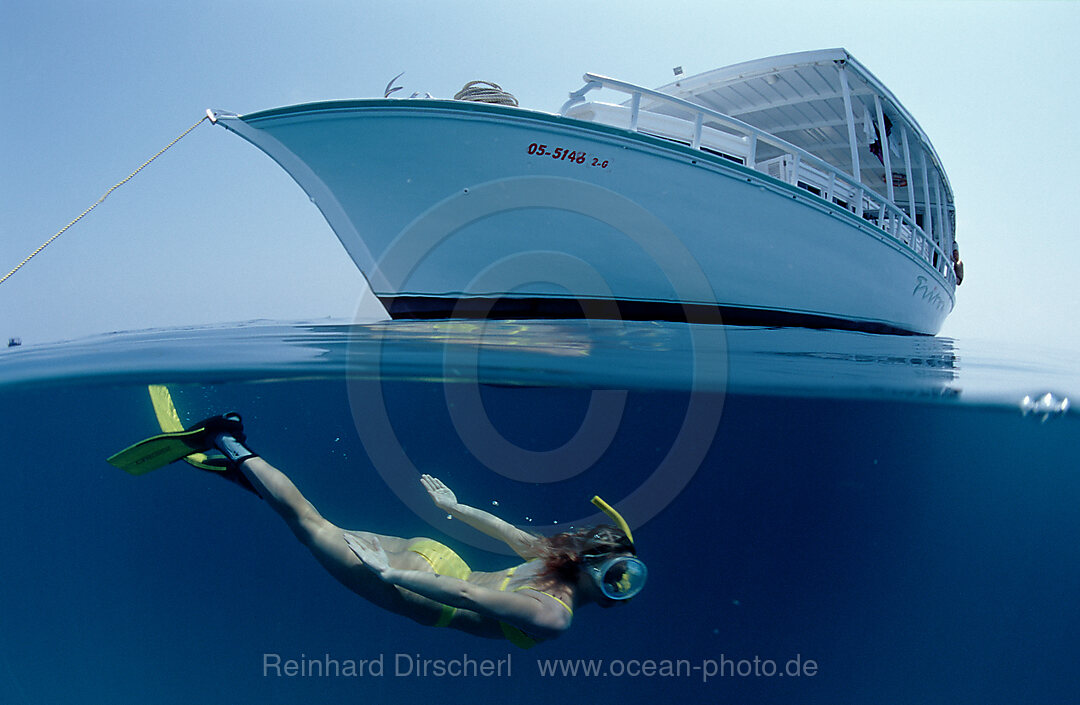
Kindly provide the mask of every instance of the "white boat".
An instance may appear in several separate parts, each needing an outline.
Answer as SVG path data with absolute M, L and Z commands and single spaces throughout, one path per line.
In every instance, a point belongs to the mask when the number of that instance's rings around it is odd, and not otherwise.
M 760 59 L 685 78 L 654 90 L 590 73 L 558 113 L 474 101 L 394 98 L 312 103 L 247 114 L 211 113 L 216 122 L 256 145 L 286 169 L 315 202 L 392 317 L 609 318 L 848 328 L 876 332 L 935 334 L 954 305 L 954 207 L 950 183 L 927 136 L 891 92 L 842 48 Z

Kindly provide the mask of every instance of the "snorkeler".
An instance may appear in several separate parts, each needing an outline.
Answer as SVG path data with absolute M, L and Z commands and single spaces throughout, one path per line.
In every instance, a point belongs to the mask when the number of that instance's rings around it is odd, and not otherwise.
M 419 479 L 437 507 L 481 532 L 506 543 L 525 562 L 497 572 L 474 571 L 450 548 L 430 538 L 403 538 L 343 529 L 323 518 L 287 476 L 248 448 L 240 416 L 231 414 L 208 419 L 185 430 L 152 437 L 112 456 L 108 461 L 133 474 L 141 474 L 181 459 L 231 480 L 260 496 L 278 513 L 326 570 L 345 586 L 377 606 L 427 625 L 454 628 L 480 637 L 505 638 L 523 649 L 556 637 L 570 627 L 574 609 L 592 602 L 607 608 L 631 598 L 642 590 L 647 574 L 645 564 L 637 557 L 629 527 L 618 513 L 597 496 L 592 502 L 610 516 L 617 526 L 602 525 L 546 537 L 526 532 L 480 509 L 462 504 L 441 480 L 426 474 Z M 204 453 L 216 448 L 224 457 L 208 458 Z

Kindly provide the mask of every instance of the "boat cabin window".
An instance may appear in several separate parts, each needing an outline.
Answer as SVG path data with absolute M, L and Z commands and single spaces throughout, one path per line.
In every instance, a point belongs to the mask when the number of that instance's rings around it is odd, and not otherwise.
M 642 110 L 638 114 L 636 128 L 637 132 L 686 146 L 694 145 L 696 127 L 694 121 L 666 114 Z M 700 150 L 742 165 L 747 165 L 749 154 L 749 142 L 746 137 L 703 125 L 700 134 Z M 573 106 L 564 113 L 568 117 L 606 124 L 625 129 L 632 129 L 632 110 L 626 106 L 597 102 L 586 102 Z
M 716 150 L 715 150 L 703 145 L 700 149 L 703 151 L 739 164 L 745 165 L 745 159 Z

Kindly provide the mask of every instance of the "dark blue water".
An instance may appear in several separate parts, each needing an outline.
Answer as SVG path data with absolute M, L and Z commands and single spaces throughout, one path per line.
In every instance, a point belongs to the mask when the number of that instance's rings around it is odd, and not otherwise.
M 969 346 L 945 339 L 882 337 L 832 331 L 733 329 L 666 324 L 554 323 L 400 323 L 365 326 L 264 325 L 123 335 L 0 353 L 0 397 L 6 485 L 0 549 L 0 703 L 560 702 L 565 701 L 760 703 L 959 703 L 1068 702 L 1079 692 L 1080 482 L 1076 412 L 1054 410 L 1080 390 L 1073 356 Z M 579 609 L 568 634 L 529 651 L 413 623 L 378 611 L 330 579 L 271 510 L 247 492 L 180 464 L 134 478 L 105 463 L 106 456 L 157 429 L 145 384 L 168 383 L 185 422 L 232 409 L 242 412 L 252 446 L 290 475 L 327 518 L 345 527 L 445 540 L 477 570 L 509 566 L 511 558 L 430 507 L 416 476 L 427 471 L 444 479 L 462 500 L 545 534 L 598 519 L 588 499 L 597 492 L 625 512 L 650 571 L 648 589 L 626 606 Z M 359 675 L 279 675 L 263 666 L 274 659 L 358 664 Z M 438 662 L 491 664 L 500 674 L 438 675 Z M 597 668 L 596 674 L 542 676 L 544 668 Z

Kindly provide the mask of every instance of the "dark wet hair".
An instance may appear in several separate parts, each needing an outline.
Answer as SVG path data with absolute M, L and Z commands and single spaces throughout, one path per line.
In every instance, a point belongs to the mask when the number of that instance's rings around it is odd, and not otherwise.
M 584 563 L 618 553 L 636 553 L 633 545 L 623 531 L 610 525 L 600 525 L 554 535 L 545 540 L 547 544 L 541 557 L 545 566 L 540 575 L 554 581 L 575 582 L 578 578 Z

